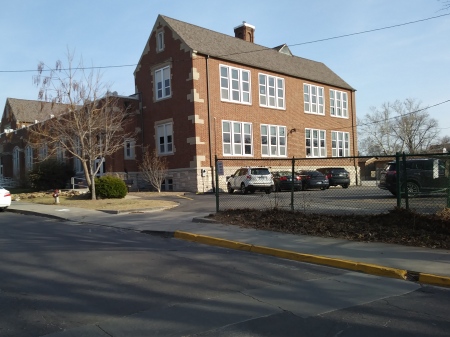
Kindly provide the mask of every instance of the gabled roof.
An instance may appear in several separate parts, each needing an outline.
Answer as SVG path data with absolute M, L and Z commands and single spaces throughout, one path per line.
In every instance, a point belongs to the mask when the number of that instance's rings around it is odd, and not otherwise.
M 9 105 L 10 111 L 14 117 L 16 121 L 24 123 L 33 123 L 36 121 L 43 121 L 49 119 L 51 115 L 56 116 L 64 112 L 67 112 L 67 105 L 63 104 L 52 104 L 52 103 L 34 100 L 27 100 L 21 99 L 7 98 L 6 105 Z
M 168 16 L 159 15 L 156 23 L 160 22 L 167 25 L 189 48 L 198 53 L 248 66 L 270 71 L 337 87 L 351 90 L 355 90 L 347 83 L 324 64 L 322 63 L 295 56 L 289 56 L 274 49 L 251 43 L 235 37 L 220 33 L 187 23 L 167 17 Z

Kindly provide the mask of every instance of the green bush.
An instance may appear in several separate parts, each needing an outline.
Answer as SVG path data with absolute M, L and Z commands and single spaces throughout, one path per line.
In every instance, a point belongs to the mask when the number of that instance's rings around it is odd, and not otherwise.
M 95 179 L 95 184 L 96 196 L 99 198 L 109 199 L 116 198 L 124 198 L 127 193 L 127 187 L 124 181 L 118 177 L 110 176 L 104 176 Z
M 58 161 L 53 159 L 49 159 L 35 165 L 33 169 L 28 173 L 28 181 L 31 188 L 38 191 L 53 189 L 61 189 L 66 188 L 66 184 L 70 183 L 70 178 L 76 175 L 74 171 L 70 166 L 63 162 Z

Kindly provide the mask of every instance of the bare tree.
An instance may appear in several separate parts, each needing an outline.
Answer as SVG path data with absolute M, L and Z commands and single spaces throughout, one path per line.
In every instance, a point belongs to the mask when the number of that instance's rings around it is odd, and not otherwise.
M 428 111 L 420 106 L 422 104 L 414 99 L 409 98 L 402 102 L 398 101 L 382 104 L 381 109 L 371 108 L 371 112 L 367 114 L 359 123 L 360 143 L 360 150 L 368 155 L 389 155 L 399 152 L 404 151 L 412 154 L 424 152 L 428 148 L 431 143 L 436 141 L 439 133 L 438 124 L 437 120 L 430 118 Z
M 53 104 L 61 109 L 61 105 L 66 107 L 65 111 L 54 116 L 30 129 L 32 135 L 31 139 L 35 144 L 46 143 L 53 155 L 61 150 L 69 154 L 76 160 L 80 161 L 88 185 L 91 191 L 92 199 L 96 200 L 95 183 L 95 177 L 106 157 L 123 148 L 124 138 L 131 138 L 135 133 L 126 132 L 127 110 L 118 97 L 110 94 L 105 85 L 101 83 L 101 74 L 91 69 L 88 73 L 81 60 L 77 66 L 73 67 L 73 53 L 67 51 L 68 66 L 64 67 L 62 62 L 58 60 L 54 69 L 41 62 L 38 66 L 38 75 L 34 79 L 36 85 L 40 87 L 39 94 L 39 99 Z
M 156 149 L 151 152 L 145 151 L 142 162 L 139 167 L 144 176 L 144 180 L 150 184 L 153 187 L 160 193 L 161 191 L 161 185 L 166 176 L 168 168 L 168 164 L 165 157 L 159 157 Z
M 443 6 L 441 10 L 445 10 L 450 9 L 450 0 L 437 0 L 442 3 L 442 7 Z

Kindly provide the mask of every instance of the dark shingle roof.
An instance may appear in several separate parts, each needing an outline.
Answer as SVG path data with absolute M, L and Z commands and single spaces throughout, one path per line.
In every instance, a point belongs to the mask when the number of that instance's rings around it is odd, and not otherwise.
M 8 98 L 6 104 L 9 104 L 12 113 L 17 121 L 28 123 L 33 123 L 37 120 L 38 121 L 43 121 L 47 119 L 52 115 L 56 116 L 63 112 L 67 112 L 67 105 L 61 104 L 54 104 L 47 102 L 40 101 Z
M 355 90 L 347 83 L 324 64 L 322 63 L 295 56 L 291 56 L 281 53 L 274 49 L 262 46 L 231 36 L 213 31 L 161 15 L 157 18 L 166 22 L 168 26 L 172 29 L 189 48 L 199 53 L 209 55 L 213 57 L 253 67 L 272 71 L 278 73 L 338 87 L 351 90 Z

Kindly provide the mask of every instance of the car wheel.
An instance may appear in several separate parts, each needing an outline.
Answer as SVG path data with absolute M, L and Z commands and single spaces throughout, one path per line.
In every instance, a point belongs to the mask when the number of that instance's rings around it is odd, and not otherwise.
M 321 187 L 321 190 L 326 190 L 326 187 Z
M 325 187 L 328 189 L 331 187 L 329 186 Z
M 419 193 L 420 192 L 420 188 L 418 184 L 413 182 L 407 182 L 406 186 L 407 188 L 408 194 L 414 195 Z
M 342 187 L 343 188 L 345 189 L 348 188 L 349 185 L 347 184 L 343 184 Z
M 235 189 L 231 188 L 231 184 L 229 183 L 228 182 L 227 187 L 228 193 L 231 194 L 235 191 L 233 190 Z
M 1 209 L 0 207 L 0 212 L 4 212 L 7 208 L 8 207 L 2 207 Z
M 246 194 L 248 193 L 248 189 L 245 187 L 245 184 L 241 184 L 241 189 L 240 187 L 241 194 Z
M 307 188 L 306 184 L 302 184 L 302 189 L 301 187 L 302 191 L 305 191 Z
M 271 188 L 267 188 L 266 190 L 265 188 L 265 193 L 268 194 L 270 194 L 272 189 Z
M 254 194 L 255 192 L 255 190 L 253 189 L 251 189 L 249 190 L 250 194 Z

